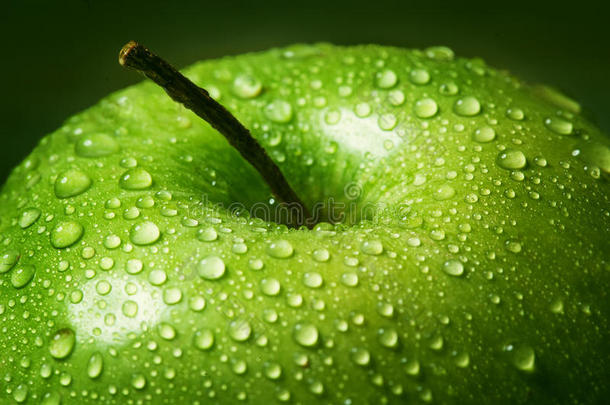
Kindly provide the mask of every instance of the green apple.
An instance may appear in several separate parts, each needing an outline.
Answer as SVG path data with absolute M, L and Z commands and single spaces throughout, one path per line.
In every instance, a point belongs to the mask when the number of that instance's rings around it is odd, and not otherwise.
M 216 130 L 147 81 L 111 95 L 49 135 L 9 177 L 0 196 L 0 403 L 38 404 L 297 404 L 510 403 L 603 403 L 610 394 L 610 262 L 610 140 L 580 114 L 580 105 L 549 87 L 529 85 L 478 60 L 459 59 L 443 46 L 420 51 L 378 46 L 339 47 L 319 43 L 196 63 L 183 73 L 233 113 L 258 140 L 318 221 L 311 229 L 285 226 L 266 182 Z

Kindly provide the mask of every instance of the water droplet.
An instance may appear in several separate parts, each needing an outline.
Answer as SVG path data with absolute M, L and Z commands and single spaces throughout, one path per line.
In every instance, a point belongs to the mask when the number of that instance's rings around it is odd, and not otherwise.
M 19 226 L 23 229 L 27 228 L 34 224 L 39 218 L 41 214 L 40 210 L 36 208 L 28 208 L 22 212 L 22 213 L 19 217 L 18 222 Z
M 277 279 L 273 278 L 264 278 L 266 279 L 261 280 L 261 289 L 264 294 L 271 296 L 275 296 L 279 294 L 281 287 L 280 283 Z
M 175 288 L 168 288 L 163 291 L 163 300 L 165 304 L 170 305 L 174 305 L 179 303 L 182 299 L 182 291 L 178 288 L 173 287 Z
M 111 284 L 108 281 L 104 280 L 100 280 L 96 285 L 96 290 L 98 294 L 102 295 L 106 295 L 110 292 L 112 288 Z
M 557 134 L 562 135 L 571 135 L 573 132 L 573 126 L 572 122 L 571 122 L 559 117 L 549 117 L 544 120 L 544 124 L 548 129 Z
M 264 373 L 267 378 L 272 380 L 276 380 L 280 378 L 282 373 L 282 369 L 280 365 L 276 363 L 272 362 L 274 363 L 266 363 L 264 366 Z
M 101 374 L 103 370 L 103 358 L 100 352 L 95 352 L 90 356 L 87 366 L 87 374 L 89 378 L 93 379 L 98 378 Z
M 436 102 L 431 98 L 423 98 L 416 102 L 414 107 L 414 111 L 417 117 L 422 118 L 430 118 L 436 115 L 438 111 L 438 106 Z
M 244 320 L 236 320 L 231 322 L 230 321 L 228 332 L 229 330 L 229 335 L 232 339 L 236 341 L 241 342 L 248 340 L 252 332 L 251 327 L 248 321 Z
M 506 249 L 513 253 L 517 253 L 521 252 L 522 248 L 522 246 L 520 242 L 516 240 L 512 239 L 510 239 L 506 241 L 505 245 Z
M 506 112 L 506 116 L 511 119 L 516 121 L 520 121 L 524 119 L 525 118 L 525 114 L 523 110 L 519 108 L 513 107 L 509 108 L 508 108 Z
M 324 248 L 320 248 L 313 251 L 312 256 L 315 261 L 322 262 L 326 262 L 330 259 L 330 254 L 328 250 Z
M 13 287 L 18 289 L 27 286 L 33 278 L 36 271 L 35 267 L 32 265 L 22 265 L 14 270 L 11 275 L 11 283 Z
M 220 257 L 216 256 L 208 256 L 200 261 L 198 264 L 198 272 L 199 276 L 205 279 L 210 280 L 216 280 L 222 277 L 225 273 L 226 269 L 224 261 Z
M 61 405 L 61 397 L 59 393 L 57 392 L 47 392 L 42 398 L 40 405 Z
M 451 82 L 447 82 L 440 85 L 439 89 L 439 93 L 443 95 L 454 95 L 458 93 L 459 92 L 459 88 L 458 87 L 455 83 Z
M 239 375 L 243 375 L 247 370 L 247 364 L 244 360 L 238 359 L 239 360 L 235 360 L 232 362 L 232 366 L 231 368 L 234 373 Z
M 68 328 L 64 328 L 57 331 L 53 336 L 49 344 L 49 354 L 56 359 L 63 359 L 69 356 L 72 352 L 74 348 L 76 340 L 76 336 L 74 331 Z
M 380 255 L 383 251 L 383 244 L 378 240 L 365 240 L 361 245 L 361 249 L 362 253 L 369 255 Z
M 18 261 L 20 256 L 18 252 L 13 250 L 9 250 L 0 254 L 0 275 L 9 271 L 15 266 Z
M 388 96 L 388 100 L 391 105 L 395 106 L 399 106 L 403 104 L 405 100 L 405 95 L 402 90 L 397 89 L 389 92 Z
M 166 272 L 162 269 L 155 269 L 149 273 L 149 275 L 148 279 L 151 284 L 157 286 L 163 285 L 167 280 L 167 276 Z
M 333 125 L 337 124 L 340 120 L 341 118 L 341 114 L 340 110 L 334 108 L 326 111 L 324 117 L 325 123 L 329 125 Z
M 268 244 L 267 251 L 270 256 L 277 258 L 287 258 L 293 256 L 294 250 L 292 244 L 286 240 L 281 239 Z
M 127 261 L 125 269 L 127 273 L 132 274 L 137 274 L 141 272 L 143 268 L 143 264 L 140 260 L 136 259 L 131 259 Z
M 358 285 L 359 281 L 358 275 L 355 273 L 351 272 L 347 272 L 342 274 L 341 279 L 342 284 L 349 287 L 354 287 Z
M 453 111 L 457 114 L 461 116 L 474 116 L 478 114 L 481 110 L 481 106 L 479 100 L 476 98 L 471 96 L 467 96 L 457 100 L 454 104 Z
M 217 240 L 218 236 L 216 230 L 212 227 L 201 228 L 197 233 L 197 239 L 204 242 L 209 242 Z
M 293 114 L 293 110 L 291 104 L 283 100 L 277 99 L 267 105 L 264 109 L 264 113 L 268 119 L 274 122 L 281 123 L 286 123 L 292 120 Z
M 425 49 L 425 54 L 428 58 L 433 59 L 439 61 L 449 61 L 453 60 L 455 55 L 452 49 L 444 46 L 433 46 Z
M 464 265 L 459 261 L 454 259 L 450 259 L 452 260 L 445 261 L 442 268 L 445 273 L 452 276 L 461 276 L 464 272 Z
M 211 349 L 214 344 L 215 338 L 213 332 L 209 329 L 202 329 L 195 332 L 193 338 L 193 343 L 196 348 L 200 350 L 207 350 Z
M 307 347 L 313 347 L 318 343 L 319 335 L 318 329 L 315 325 L 307 323 L 297 323 L 294 328 L 293 335 L 296 342 L 302 346 Z
M 358 103 L 355 107 L 355 113 L 358 117 L 363 118 L 364 118 L 370 115 L 372 111 L 371 107 L 368 103 L 364 102 L 360 102 L 362 103 Z
M 323 279 L 321 275 L 319 273 L 315 272 L 306 272 L 303 276 L 303 282 L 307 287 L 312 288 L 317 288 L 321 287 L 323 283 Z
M 354 348 L 353 350 L 352 348 L 352 353 L 351 357 L 354 362 L 355 363 L 360 366 L 366 366 L 370 364 L 370 360 L 371 360 L 369 351 L 365 349 L 361 348 Z
M 415 376 L 419 375 L 420 371 L 420 364 L 418 360 L 413 359 L 408 361 L 407 361 L 405 365 L 405 373 L 411 376 Z
M 159 324 L 158 329 L 159 335 L 162 339 L 170 341 L 175 339 L 177 333 L 174 327 L 167 323 L 163 322 Z
M 463 353 L 457 354 L 455 358 L 455 365 L 461 368 L 465 368 L 469 366 L 470 362 L 470 357 L 468 353 L 464 352 Z
M 63 173 L 57 177 L 54 186 L 55 195 L 59 198 L 67 198 L 79 195 L 88 190 L 92 183 L 92 182 L 89 176 L 80 170 L 73 169 Z
M 13 394 L 13 399 L 18 403 L 23 403 L 27 400 L 28 394 L 28 386 L 23 384 L 20 384 L 14 389 Z
M 518 369 L 524 372 L 530 373 L 535 370 L 535 351 L 531 346 L 523 344 L 523 345 L 508 344 L 503 349 L 509 354 L 512 364 Z
M 391 329 L 380 329 L 378 338 L 381 345 L 387 348 L 396 348 L 398 345 L 398 334 L 395 329 L 389 328 Z
M 138 167 L 131 169 L 127 170 L 121 177 L 119 181 L 120 187 L 126 190 L 141 190 L 149 188 L 152 184 L 152 177 L 149 172 L 142 168 Z
M 480 143 L 485 143 L 490 142 L 494 140 L 496 136 L 496 133 L 494 129 L 488 126 L 487 126 L 476 129 L 473 135 L 473 140 Z
M 455 189 L 451 186 L 447 184 L 446 184 L 439 186 L 436 190 L 434 194 L 435 199 L 439 200 L 440 201 L 447 200 L 451 198 L 455 195 Z
M 122 311 L 125 316 L 128 317 L 132 318 L 136 316 L 139 309 L 138 304 L 132 300 L 128 300 L 123 303 L 122 307 Z
M 379 128 L 385 131 L 388 131 L 393 129 L 397 124 L 397 119 L 395 115 L 390 113 L 386 113 L 388 114 L 383 114 L 379 116 L 378 122 Z
M 54 247 L 59 249 L 68 247 L 76 243 L 82 236 L 84 232 L 83 226 L 76 222 L 72 221 L 67 221 L 58 223 L 52 231 L 50 235 L 50 242 Z
M 77 155 L 89 158 L 101 157 L 113 154 L 119 151 L 119 146 L 116 140 L 110 136 L 105 134 L 91 134 L 84 137 L 77 142 L 75 146 L 75 151 Z
M 383 89 L 387 89 L 395 86 L 398 80 L 397 76 L 395 72 L 389 69 L 384 70 L 376 73 L 375 78 L 375 82 L 376 86 Z
M 234 94 L 241 98 L 248 99 L 256 97 L 261 93 L 263 87 L 261 82 L 256 78 L 250 75 L 242 74 L 237 76 L 234 80 L 233 85 L 233 90 Z
M 140 390 L 144 389 L 147 383 L 147 381 L 144 375 L 138 373 L 133 375 L 131 380 L 131 384 L 135 389 Z
M 428 71 L 423 69 L 415 69 L 411 71 L 409 75 L 409 79 L 412 83 L 416 84 L 421 85 L 427 84 L 430 80 L 430 75 Z
M 504 169 L 511 170 L 520 169 L 526 166 L 527 160 L 524 154 L 520 150 L 512 149 L 506 149 L 498 154 L 496 161 L 499 166 Z
M 150 221 L 144 221 L 133 226 L 130 231 L 130 238 L 133 243 L 140 246 L 149 245 L 155 243 L 159 239 L 160 235 L 160 231 L 157 225 Z

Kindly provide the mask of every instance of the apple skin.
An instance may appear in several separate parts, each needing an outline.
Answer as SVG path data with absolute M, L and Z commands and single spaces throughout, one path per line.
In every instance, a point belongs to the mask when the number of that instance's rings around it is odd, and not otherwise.
M 524 83 L 477 60 L 456 59 L 448 49 L 408 50 L 377 46 L 341 47 L 318 43 L 198 63 L 183 72 L 234 113 L 270 153 L 300 196 L 310 205 L 333 198 L 336 204 L 347 203 L 345 224 L 296 230 L 271 222 L 230 214 L 230 203 L 268 208 L 269 190 L 256 173 L 210 126 L 171 100 L 149 81 L 112 94 L 50 135 L 14 170 L 0 194 L 0 403 L 61 404 L 262 404 L 285 402 L 298 404 L 507 403 L 602 403 L 609 393 L 610 347 L 609 140 L 579 113 L 579 105 L 553 90 Z

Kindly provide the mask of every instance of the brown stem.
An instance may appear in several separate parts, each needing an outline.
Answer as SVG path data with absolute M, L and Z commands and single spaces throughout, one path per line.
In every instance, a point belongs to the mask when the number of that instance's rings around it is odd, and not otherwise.
M 124 66 L 132 68 L 143 74 L 164 89 L 173 100 L 182 104 L 207 122 L 224 136 L 233 147 L 258 171 L 269 186 L 278 203 L 284 204 L 297 205 L 302 214 L 300 218 L 292 221 L 288 225 L 297 226 L 306 223 L 310 224 L 310 215 L 306 207 L 291 187 L 277 166 L 258 142 L 244 126 L 224 107 L 213 99 L 205 89 L 199 87 L 175 69 L 167 62 L 151 52 L 145 47 L 131 40 L 121 50 L 119 54 L 119 63 Z

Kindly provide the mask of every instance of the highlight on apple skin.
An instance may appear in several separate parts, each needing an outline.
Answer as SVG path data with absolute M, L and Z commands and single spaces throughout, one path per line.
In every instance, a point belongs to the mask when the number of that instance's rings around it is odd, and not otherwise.
M 347 47 L 316 43 L 196 63 L 182 72 L 235 115 L 261 144 L 317 220 L 312 229 L 286 227 L 285 214 L 260 176 L 216 130 L 147 81 L 112 94 L 47 136 L 13 172 L 0 192 L 0 403 L 57 404 L 412 404 L 512 404 L 603 403 L 609 394 L 610 349 L 609 138 L 580 113 L 580 105 L 552 88 L 526 83 L 479 60 L 457 58 L 449 48 L 435 47 L 420 51 L 372 45 Z

